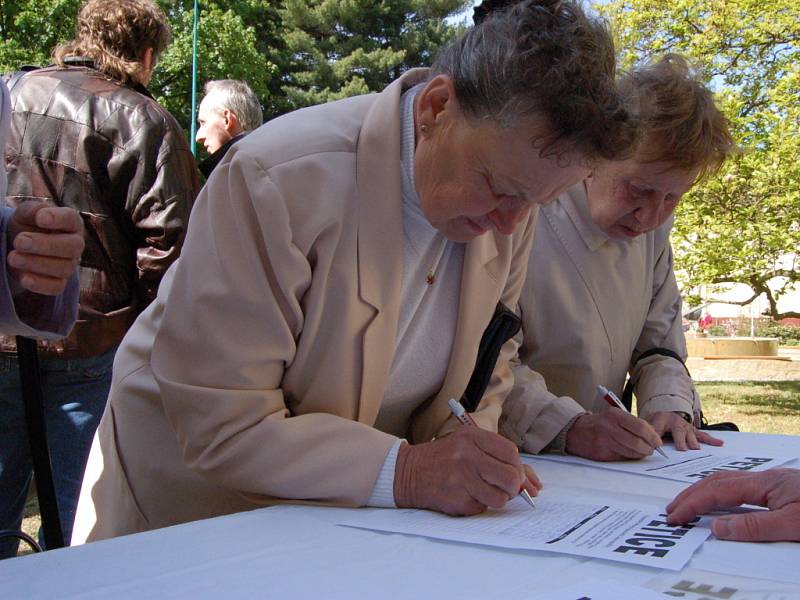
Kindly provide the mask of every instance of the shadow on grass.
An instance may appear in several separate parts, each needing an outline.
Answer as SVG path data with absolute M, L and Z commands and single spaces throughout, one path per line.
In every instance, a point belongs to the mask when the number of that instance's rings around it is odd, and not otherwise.
M 749 381 L 745 382 L 704 382 L 698 385 L 703 401 L 717 402 L 737 409 L 752 415 L 762 415 L 800 417 L 800 381 L 770 382 L 760 382 Z

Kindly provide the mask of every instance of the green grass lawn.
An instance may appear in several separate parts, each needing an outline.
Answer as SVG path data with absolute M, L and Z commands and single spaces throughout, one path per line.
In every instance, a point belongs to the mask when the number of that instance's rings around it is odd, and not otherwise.
M 736 423 L 742 431 L 764 433 L 800 435 L 800 381 L 787 382 L 697 382 L 697 387 L 702 399 L 705 415 L 710 423 L 729 421 Z M 26 507 L 26 516 L 22 528 L 35 538 L 40 522 L 37 502 L 33 497 Z
M 741 431 L 763 433 L 800 435 L 800 380 L 786 382 L 698 382 L 696 386 L 700 394 L 704 413 L 709 423 L 731 421 L 737 424 Z

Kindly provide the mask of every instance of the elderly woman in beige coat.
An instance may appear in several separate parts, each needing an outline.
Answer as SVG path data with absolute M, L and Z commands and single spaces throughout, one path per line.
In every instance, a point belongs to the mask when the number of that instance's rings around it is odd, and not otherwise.
M 669 55 L 640 65 L 620 77 L 620 89 L 639 104 L 641 141 L 630 159 L 600 163 L 592 175 L 540 211 L 527 279 L 519 300 L 524 339 L 519 350 L 520 367 L 515 368 L 515 385 L 505 404 L 500 430 L 528 452 L 553 451 L 598 460 L 638 459 L 651 454 L 663 436 L 671 436 L 678 450 L 700 448 L 699 443 L 722 444 L 700 428 L 700 402 L 685 364 L 686 346 L 682 325 L 680 293 L 675 279 L 670 235 L 673 213 L 680 199 L 703 176 L 719 168 L 733 148 L 727 121 L 715 104 L 712 95 L 681 56 Z M 599 383 L 621 395 L 628 373 L 637 399 L 638 417 L 610 407 L 596 389 Z
M 446 401 L 462 396 L 474 365 L 480 338 L 498 303 L 514 306 L 524 278 L 533 225 L 532 207 L 548 200 L 588 174 L 593 159 L 612 158 L 630 144 L 628 120 L 613 82 L 614 52 L 607 29 L 569 1 L 526 2 L 468 32 L 444 51 L 431 70 L 411 70 L 383 92 L 300 110 L 270 122 L 233 147 L 198 197 L 181 260 L 163 281 L 156 301 L 138 320 L 118 351 L 109 403 L 94 443 L 81 495 L 73 544 L 289 501 L 428 508 L 452 514 L 470 514 L 505 503 L 523 488 L 535 495 L 540 484 L 532 472 L 523 468 L 514 445 L 496 433 L 502 402 L 512 382 L 507 362 L 517 346 L 507 343 L 475 418 L 481 427 L 455 428 Z

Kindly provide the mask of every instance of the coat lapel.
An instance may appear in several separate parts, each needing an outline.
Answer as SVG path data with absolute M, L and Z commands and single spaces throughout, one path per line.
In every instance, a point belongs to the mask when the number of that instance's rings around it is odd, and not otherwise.
M 493 314 L 504 288 L 508 273 L 511 238 L 490 232 L 476 238 L 467 244 L 465 252 L 459 301 L 457 326 L 448 368 L 442 388 L 430 404 L 421 405 L 417 411 L 426 411 L 430 417 L 423 419 L 413 419 L 411 438 L 415 443 L 430 440 L 451 415 L 447 402 L 449 398 L 459 399 L 465 390 L 475 366 L 480 339 Z M 501 252 L 497 242 L 508 247 L 508 252 Z
M 403 264 L 404 236 L 401 188 L 401 144 L 400 99 L 403 91 L 427 78 L 427 69 L 414 69 L 387 87 L 378 97 L 366 116 L 359 138 L 357 158 L 357 185 L 359 201 L 357 255 L 360 299 L 374 309 L 374 315 L 367 325 L 363 338 L 363 360 L 358 421 L 372 425 L 378 412 L 387 384 L 396 343 Z
M 358 232 L 358 270 L 360 299 L 374 310 L 374 315 L 368 323 L 363 336 L 363 362 L 358 421 L 372 426 L 378 413 L 388 381 L 395 350 L 403 267 L 403 219 L 401 189 L 400 97 L 405 90 L 425 80 L 429 71 L 425 69 L 413 69 L 385 89 L 376 100 L 365 119 L 359 139 L 357 163 L 357 185 L 359 197 Z M 448 398 L 462 396 L 474 367 L 480 338 L 492 315 L 505 285 L 510 257 L 511 239 L 494 233 L 487 233 L 469 242 L 465 251 L 455 340 L 443 386 L 435 401 L 442 423 L 449 417 Z

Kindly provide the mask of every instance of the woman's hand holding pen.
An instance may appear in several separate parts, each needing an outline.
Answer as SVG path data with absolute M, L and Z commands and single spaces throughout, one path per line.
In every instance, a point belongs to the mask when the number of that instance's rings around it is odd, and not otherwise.
M 588 413 L 578 418 L 569 430 L 566 439 L 566 452 L 570 454 L 598 461 L 608 461 L 643 458 L 652 454 L 654 449 L 662 444 L 661 437 L 649 423 L 622 410 L 609 410 L 599 414 Z
M 414 445 L 404 443 L 400 446 L 395 469 L 394 495 L 397 506 L 403 508 L 425 508 L 452 515 L 469 515 L 483 512 L 487 507 L 501 508 L 523 488 L 535 497 L 542 485 L 531 468 L 521 463 L 517 448 L 513 443 L 497 434 L 474 427 L 459 427 L 451 433 L 432 442 Z

